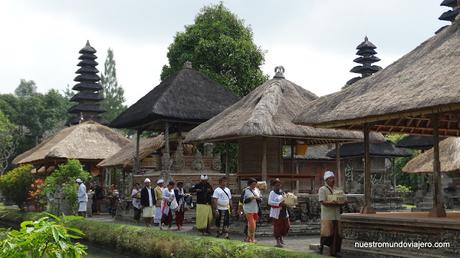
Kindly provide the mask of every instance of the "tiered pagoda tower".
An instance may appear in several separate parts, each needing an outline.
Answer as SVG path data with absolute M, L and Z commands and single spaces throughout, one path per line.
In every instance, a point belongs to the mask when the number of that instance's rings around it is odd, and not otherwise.
M 452 8 L 452 9 L 445 12 L 438 18 L 440 20 L 453 22 L 455 19 L 458 14 L 459 16 L 460 10 L 460 8 L 457 0 L 443 0 L 441 4 L 439 5 Z
M 67 122 L 71 125 L 81 123 L 81 122 L 91 120 L 103 124 L 107 124 L 109 123 L 99 116 L 102 113 L 106 111 L 99 105 L 103 99 L 102 90 L 103 88 L 99 82 L 100 78 L 98 74 L 99 70 L 95 67 L 99 64 L 95 60 L 97 59 L 96 50 L 87 41 L 86 46 L 78 52 L 82 55 L 78 58 L 82 60 L 76 65 L 80 67 L 76 73 L 78 74 L 74 79 L 77 83 L 72 89 L 79 92 L 72 97 L 70 101 L 77 102 L 77 104 L 71 107 L 68 112 L 76 115 Z
M 372 65 L 374 63 L 380 61 L 380 58 L 376 57 L 377 52 L 374 50 L 377 48 L 374 44 L 370 42 L 366 36 L 363 42 L 358 45 L 357 48 L 358 50 L 356 54 L 360 56 L 352 61 L 361 64 L 352 68 L 349 72 L 358 73 L 362 75 L 359 77 L 355 77 L 351 79 L 346 83 L 345 87 L 348 86 L 361 79 L 369 76 L 378 71 L 382 69 L 380 66 Z

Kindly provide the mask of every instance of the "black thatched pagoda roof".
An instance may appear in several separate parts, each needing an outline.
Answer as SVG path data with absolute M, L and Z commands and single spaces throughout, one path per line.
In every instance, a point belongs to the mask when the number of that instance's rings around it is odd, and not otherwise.
M 207 120 L 218 114 L 238 100 L 238 97 L 228 91 L 222 86 L 188 65 L 175 74 L 166 79 L 122 113 L 111 122 L 110 126 L 116 128 L 132 128 L 149 130 L 162 129 L 165 121 L 171 122 L 173 127 L 188 124 L 194 126 Z
M 356 54 L 360 56 L 352 61 L 361 64 L 352 68 L 350 72 L 361 74 L 361 76 L 353 78 L 346 82 L 346 86 L 350 85 L 361 79 L 369 76 L 377 72 L 382 69 L 381 67 L 376 65 L 372 65 L 372 64 L 381 60 L 381 59 L 373 55 L 378 54 L 375 50 L 377 47 L 373 43 L 369 41 L 367 35 L 362 43 L 358 45 L 356 49 L 358 50 Z
M 382 143 L 371 143 L 369 147 L 370 155 L 372 157 L 407 157 L 413 155 L 408 149 L 396 147 L 392 142 L 387 141 Z M 340 146 L 340 154 L 341 158 L 364 157 L 364 147 L 363 143 L 350 143 L 348 144 L 344 144 Z M 336 151 L 337 150 L 333 149 L 326 155 L 332 158 L 336 158 Z
M 72 107 L 67 111 L 76 115 L 68 121 L 68 124 L 74 124 L 82 122 L 82 121 L 91 120 L 104 124 L 108 123 L 107 121 L 101 118 L 99 114 L 106 111 L 100 106 L 100 102 L 104 99 L 101 93 L 102 87 L 99 83 L 100 79 L 99 74 L 98 76 L 99 70 L 95 67 L 99 64 L 94 60 L 97 58 L 95 54 L 96 50 L 87 41 L 86 45 L 79 51 L 80 55 L 79 59 L 82 60 L 77 64 L 80 68 L 76 71 L 77 75 L 74 80 L 78 83 L 71 89 L 78 91 L 70 100 L 78 103 Z
M 431 136 L 413 135 L 409 135 L 398 141 L 396 145 L 397 147 L 408 148 L 424 150 L 427 150 L 433 147 L 433 137 Z
M 441 15 L 438 19 L 440 20 L 453 22 L 454 21 L 456 16 L 459 15 L 460 11 L 460 7 L 458 7 L 458 5 L 457 0 L 445 0 L 439 5 L 443 6 L 450 7 L 453 9 L 444 12 Z

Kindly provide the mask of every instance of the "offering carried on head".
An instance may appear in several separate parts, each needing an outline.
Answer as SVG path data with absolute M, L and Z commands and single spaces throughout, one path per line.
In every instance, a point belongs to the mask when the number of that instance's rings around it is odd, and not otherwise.
M 333 191 L 333 194 L 329 195 L 328 196 L 327 201 L 333 201 L 339 203 L 345 203 L 347 200 L 347 198 L 343 191 L 343 190 L 338 189 Z
M 258 181 L 257 184 L 257 188 L 262 191 L 268 190 L 267 189 L 267 185 L 266 181 Z
M 293 194 L 294 193 L 289 192 L 284 195 L 284 202 L 286 206 L 291 207 L 295 207 L 298 203 L 298 197 Z

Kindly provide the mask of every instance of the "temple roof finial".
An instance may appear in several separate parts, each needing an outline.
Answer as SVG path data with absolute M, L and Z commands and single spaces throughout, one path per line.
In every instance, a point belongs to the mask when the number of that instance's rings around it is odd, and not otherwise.
M 285 76 L 284 77 L 285 68 L 282 66 L 276 66 L 274 70 L 275 72 L 274 78 L 283 78 L 284 80 Z

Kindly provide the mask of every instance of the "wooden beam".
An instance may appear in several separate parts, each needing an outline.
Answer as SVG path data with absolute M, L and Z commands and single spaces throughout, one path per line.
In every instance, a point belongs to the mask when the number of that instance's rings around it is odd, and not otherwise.
M 362 208 L 361 209 L 361 213 L 364 214 L 373 214 L 376 212 L 375 211 L 372 206 L 372 202 L 371 195 L 372 194 L 371 187 L 371 162 L 369 152 L 369 124 L 365 123 L 363 127 L 364 141 L 364 204 Z
M 340 143 L 336 143 L 335 145 L 336 151 L 336 161 L 337 171 L 338 187 L 342 188 L 344 186 L 343 181 L 343 179 L 341 169 L 341 165 L 340 148 Z
M 262 139 L 262 160 L 261 169 L 262 179 L 263 181 L 267 181 L 268 177 L 267 176 L 267 139 L 268 138 L 264 137 Z
M 430 213 L 431 216 L 436 217 L 446 217 L 446 213 L 445 211 L 442 190 L 439 154 L 439 114 L 434 114 L 432 118 L 433 132 L 433 153 L 434 157 L 433 164 L 433 184 L 434 188 L 433 195 L 433 208 Z

